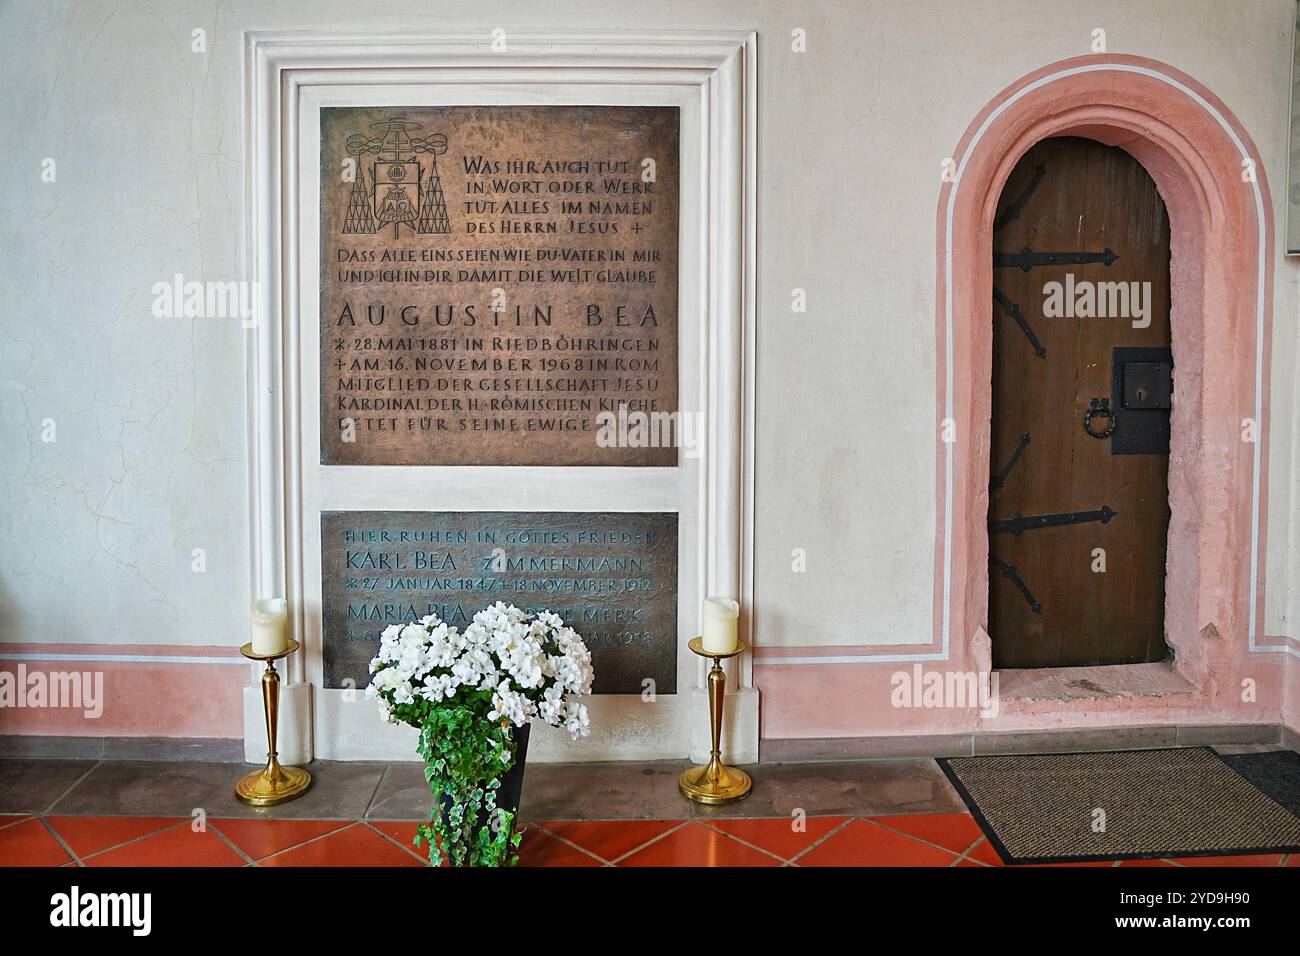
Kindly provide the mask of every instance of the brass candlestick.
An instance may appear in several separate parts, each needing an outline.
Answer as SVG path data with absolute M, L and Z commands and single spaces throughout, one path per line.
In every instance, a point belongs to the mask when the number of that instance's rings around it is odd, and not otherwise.
M 746 772 L 722 764 L 720 749 L 725 687 L 725 674 L 719 662 L 741 653 L 747 645 L 742 640 L 733 651 L 724 654 L 703 649 L 703 637 L 697 637 L 688 642 L 690 650 L 700 656 L 711 658 L 713 662 L 708 675 L 708 689 L 711 724 L 711 755 L 707 765 L 689 768 L 679 776 L 679 789 L 686 798 L 695 802 L 712 805 L 731 803 L 747 796 L 752 788 L 752 780 Z
M 275 655 L 262 655 L 253 652 L 251 643 L 243 645 L 240 652 L 248 659 L 267 662 L 262 682 L 268 741 L 268 751 L 266 767 L 242 777 L 235 786 L 235 795 L 243 802 L 257 806 L 270 806 L 294 799 L 307 791 L 312 782 L 309 772 L 302 768 L 281 766 L 277 758 L 277 738 L 279 691 L 279 679 L 274 662 L 293 653 L 301 647 L 298 641 L 290 639 L 285 650 Z

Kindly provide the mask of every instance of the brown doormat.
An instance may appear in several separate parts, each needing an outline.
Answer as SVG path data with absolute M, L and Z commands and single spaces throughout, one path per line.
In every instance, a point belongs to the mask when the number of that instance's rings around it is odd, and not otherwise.
M 1088 753 L 996 755 L 940 759 L 938 763 L 970 808 L 990 842 L 1004 861 L 1011 864 L 1293 852 L 1300 851 L 1300 819 L 1236 772 L 1209 747 Z

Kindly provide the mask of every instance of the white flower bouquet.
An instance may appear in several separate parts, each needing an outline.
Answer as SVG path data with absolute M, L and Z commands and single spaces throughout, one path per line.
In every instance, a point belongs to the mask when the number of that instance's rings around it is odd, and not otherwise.
M 382 633 L 379 651 L 369 666 L 373 678 L 367 690 L 388 722 L 409 724 L 420 730 L 419 748 L 435 800 L 429 825 L 422 825 L 415 841 L 428 840 L 431 860 L 449 859 L 455 865 L 500 865 L 514 862 L 520 835 L 513 832 L 517 807 L 497 806 L 503 776 L 516 765 L 517 751 L 526 747 L 528 725 L 534 718 L 568 730 L 574 740 L 589 734 L 589 713 L 579 697 L 590 694 L 594 675 L 590 653 L 581 637 L 556 614 L 544 610 L 534 615 L 500 602 L 480 611 L 463 633 L 432 615 L 404 625 L 391 625 Z

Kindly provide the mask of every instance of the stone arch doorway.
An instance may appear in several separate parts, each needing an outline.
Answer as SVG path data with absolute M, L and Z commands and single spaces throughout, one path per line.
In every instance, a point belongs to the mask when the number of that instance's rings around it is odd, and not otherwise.
M 1231 677 L 1257 647 L 1262 615 L 1264 535 L 1262 511 L 1267 489 L 1267 348 L 1270 326 L 1272 225 L 1268 192 L 1257 152 L 1227 107 L 1193 79 L 1161 63 L 1137 57 L 1098 55 L 1056 63 L 1018 80 L 991 101 L 968 129 L 953 157 L 953 173 L 940 194 L 937 319 L 939 435 L 937 459 L 936 630 L 946 657 L 978 669 L 992 666 L 982 634 L 988 623 L 990 434 L 992 361 L 993 227 L 1000 195 L 1014 167 L 1034 144 L 1052 137 L 1077 136 L 1124 149 L 1151 175 L 1168 209 L 1170 225 L 1170 318 L 1180 399 L 1170 418 L 1168 553 L 1164 621 L 1165 639 L 1176 655 L 1172 666 L 1205 696 L 1227 705 L 1240 691 Z

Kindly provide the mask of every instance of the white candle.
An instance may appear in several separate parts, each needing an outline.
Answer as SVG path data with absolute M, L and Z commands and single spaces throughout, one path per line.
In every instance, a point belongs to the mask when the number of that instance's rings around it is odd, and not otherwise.
M 254 602 L 252 610 L 252 649 L 255 654 L 267 656 L 279 654 L 285 651 L 288 645 L 288 631 L 287 602 L 284 598 L 259 599 Z
M 739 603 L 733 599 L 720 597 L 710 597 L 703 603 L 702 624 L 702 646 L 706 652 L 725 654 L 733 652 L 737 646 L 737 626 L 739 610 Z

